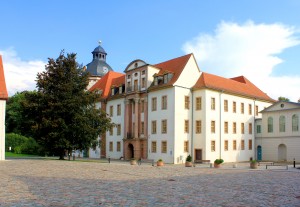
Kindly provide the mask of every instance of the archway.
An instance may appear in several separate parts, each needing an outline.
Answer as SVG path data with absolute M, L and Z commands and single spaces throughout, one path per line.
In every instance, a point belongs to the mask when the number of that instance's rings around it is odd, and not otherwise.
M 262 148 L 259 144 L 259 146 L 257 146 L 257 160 L 262 160 Z
M 128 150 L 129 158 L 134 158 L 134 146 L 131 144 L 128 145 Z
M 278 147 L 278 161 L 286 161 L 287 159 L 287 148 L 285 144 L 280 144 Z

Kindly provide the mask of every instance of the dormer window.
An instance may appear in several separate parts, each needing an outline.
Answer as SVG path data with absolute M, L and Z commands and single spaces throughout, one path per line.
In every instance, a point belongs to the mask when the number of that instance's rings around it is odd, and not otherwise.
M 168 82 L 168 74 L 165 74 L 164 77 L 163 82 L 164 84 Z
M 158 85 L 158 78 L 156 76 L 154 79 L 154 85 Z
M 114 88 L 112 88 L 111 90 L 111 94 L 113 97 L 114 93 Z
M 135 63 L 134 66 L 136 69 L 138 67 L 138 63 Z
M 103 91 L 98 89 L 98 90 L 95 91 L 96 94 L 102 95 L 102 93 Z
M 119 86 L 119 94 L 122 94 L 122 86 Z

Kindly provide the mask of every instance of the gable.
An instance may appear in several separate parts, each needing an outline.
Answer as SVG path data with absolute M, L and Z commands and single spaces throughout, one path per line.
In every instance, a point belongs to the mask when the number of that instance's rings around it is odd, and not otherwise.
M 8 95 L 6 85 L 4 71 L 2 59 L 2 57 L 0 54 L 0 100 L 6 100 L 8 99 Z
M 260 112 L 262 113 L 266 112 L 279 111 L 289 110 L 300 109 L 300 103 L 291 102 L 279 101 L 277 102 L 263 110 Z

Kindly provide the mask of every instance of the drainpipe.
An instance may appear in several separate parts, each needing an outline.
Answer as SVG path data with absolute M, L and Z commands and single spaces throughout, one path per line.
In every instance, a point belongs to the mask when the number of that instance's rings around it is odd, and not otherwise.
M 256 102 L 256 99 L 254 99 L 254 111 L 253 109 L 254 113 L 254 120 L 252 126 L 253 124 L 253 127 L 252 132 L 254 136 L 252 145 L 254 146 L 254 156 L 255 160 L 257 160 L 257 156 L 256 141 L 256 124 L 255 126 L 256 120 L 255 122 L 256 116 L 256 104 L 255 106 Z
M 191 127 L 191 156 L 193 159 L 194 155 L 194 132 L 193 127 L 194 129 L 193 125 L 194 127 L 194 112 L 193 114 L 194 107 L 193 105 L 194 101 L 193 96 L 194 98 L 193 93 L 193 92 L 191 89 L 191 95 L 192 97 L 191 96 L 192 103 L 191 105 L 192 113 L 191 117 L 192 116 L 191 118 L 192 120 Z M 194 159 L 195 161 L 195 158 Z
M 220 160 L 222 157 L 222 102 L 221 97 L 224 91 L 222 90 L 219 95 L 219 108 L 220 112 L 219 110 L 220 126 L 219 132 L 220 138 L 220 145 L 219 143 L 220 148 L 219 151 L 220 149 L 219 156 Z

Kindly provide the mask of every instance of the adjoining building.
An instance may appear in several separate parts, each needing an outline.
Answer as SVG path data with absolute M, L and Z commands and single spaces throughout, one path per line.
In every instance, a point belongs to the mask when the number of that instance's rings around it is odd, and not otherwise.
M 300 107 L 300 103 L 287 102 L 279 101 L 261 111 L 262 117 L 256 120 L 256 156 L 258 160 L 286 161 L 293 161 L 293 159 L 300 160 L 300 136 L 299 125 Z
M 3 64 L 1 54 L 0 56 L 0 160 L 5 160 L 5 122 L 6 106 L 6 102 L 8 98 L 8 94 L 7 92 L 5 78 Z
M 229 79 L 207 73 L 201 72 L 192 53 L 156 64 L 150 64 L 138 59 L 131 62 L 125 69 L 125 74 L 109 71 L 88 90 L 99 92 L 100 98 L 96 106 L 106 111 L 116 126 L 101 136 L 101 156 L 119 159 L 141 158 L 158 160 L 162 159 L 167 163 L 182 163 L 189 154 L 195 159 L 202 160 L 212 160 L 222 158 L 227 162 L 246 161 L 255 156 L 255 135 L 254 131 L 255 119 L 261 117 L 257 112 L 271 105 L 274 101 L 246 78 L 242 76 Z

